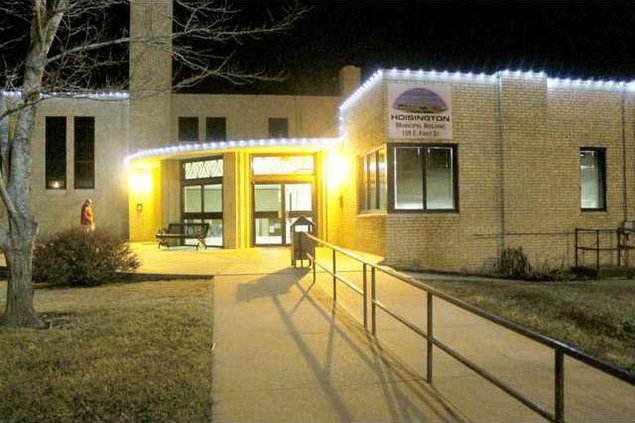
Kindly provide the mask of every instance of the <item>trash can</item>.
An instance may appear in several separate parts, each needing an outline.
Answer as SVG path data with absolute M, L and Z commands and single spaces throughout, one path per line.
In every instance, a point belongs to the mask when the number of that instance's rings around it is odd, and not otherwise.
M 300 259 L 302 268 L 304 260 L 309 260 L 309 265 L 311 260 L 310 256 L 315 258 L 315 242 L 307 237 L 300 236 L 304 233 L 316 234 L 316 224 L 304 216 L 300 216 L 291 225 L 291 233 L 292 237 L 291 250 L 291 263 L 293 267 L 296 267 L 297 261 Z

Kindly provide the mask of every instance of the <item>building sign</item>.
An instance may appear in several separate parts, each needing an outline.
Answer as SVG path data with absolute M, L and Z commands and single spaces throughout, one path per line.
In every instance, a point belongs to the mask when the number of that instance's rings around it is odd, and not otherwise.
M 405 139 L 452 139 L 451 85 L 440 85 L 428 86 L 417 84 L 389 84 L 388 89 L 388 128 L 388 138 Z

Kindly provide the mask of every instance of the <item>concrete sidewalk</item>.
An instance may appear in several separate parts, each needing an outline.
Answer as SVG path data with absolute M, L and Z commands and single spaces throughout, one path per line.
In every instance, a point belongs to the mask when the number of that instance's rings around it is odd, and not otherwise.
M 309 278 L 302 278 L 281 263 L 280 269 L 271 273 L 244 275 L 218 275 L 214 281 L 215 308 L 214 323 L 216 344 L 214 354 L 214 421 L 288 421 L 292 422 L 307 421 L 456 421 L 462 418 L 453 412 L 436 392 L 428 387 L 398 359 L 372 342 L 346 315 L 332 312 L 328 299 L 310 283 Z
M 312 274 L 300 274 L 289 267 L 289 250 L 281 248 L 268 248 L 237 250 L 157 250 L 155 245 L 133 245 L 142 254 L 142 272 L 157 273 L 213 274 L 215 298 L 214 420 L 222 421 L 455 421 L 464 416 L 474 421 L 499 422 L 503 421 L 528 422 L 543 421 L 539 416 L 464 366 L 437 349 L 434 353 L 434 389 L 423 383 L 426 365 L 425 341 L 384 313 L 378 312 L 378 345 L 361 328 L 363 304 L 360 297 L 342 284 L 338 284 L 338 303 L 334 313 L 331 303 L 332 276 L 319 271 L 317 283 L 312 285 Z M 437 299 L 434 304 L 434 331 L 437 338 L 550 411 L 553 407 L 553 379 L 554 357 L 552 350 Z M 565 421 L 635 421 L 635 388 L 573 359 L 565 359 Z M 420 328 L 426 327 L 426 298 L 421 291 L 393 278 L 377 274 L 378 299 Z M 362 266 L 338 253 L 338 272 L 360 288 L 362 283 Z M 318 250 L 318 261 L 328 268 L 333 260 L 330 251 Z M 377 261 L 382 258 L 364 254 L 365 259 Z

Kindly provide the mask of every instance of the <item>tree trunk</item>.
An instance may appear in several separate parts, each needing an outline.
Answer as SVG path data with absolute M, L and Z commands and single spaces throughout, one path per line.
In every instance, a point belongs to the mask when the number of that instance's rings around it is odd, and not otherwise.
M 32 267 L 33 248 L 35 237 L 35 231 L 27 230 L 18 230 L 14 227 L 9 236 L 8 245 L 4 252 L 8 269 L 8 279 L 7 300 L 5 313 L 0 323 L 6 327 L 41 328 L 45 326 L 44 322 L 39 318 L 34 309 L 33 304 Z

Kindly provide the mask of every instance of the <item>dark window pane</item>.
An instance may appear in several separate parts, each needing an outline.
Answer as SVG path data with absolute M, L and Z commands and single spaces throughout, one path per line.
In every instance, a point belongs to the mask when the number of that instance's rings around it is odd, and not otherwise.
M 605 151 L 600 149 L 590 150 L 592 149 L 585 150 L 581 149 L 580 154 L 581 193 L 581 209 L 605 209 L 606 204 L 605 195 L 606 168 L 605 163 Z
M 368 170 L 368 156 L 363 156 L 360 161 L 361 165 L 361 173 L 360 196 L 360 210 L 369 210 L 368 185 L 368 179 L 369 175 Z
M 74 178 L 75 188 L 80 189 L 91 189 L 95 187 L 94 173 L 95 155 L 94 157 L 95 145 L 95 122 L 94 117 L 76 117 L 74 120 Z
M 198 117 L 178 117 L 178 133 L 179 141 L 199 141 L 198 130 Z
M 45 167 L 46 189 L 66 189 L 66 117 L 46 117 L 45 122 Z
M 432 147 L 427 148 L 426 161 L 426 208 L 432 210 L 451 210 L 455 208 L 454 201 L 454 190 L 453 149 L 450 147 Z
M 386 209 L 387 195 L 387 190 L 386 157 L 386 149 L 381 149 L 378 153 L 378 157 L 379 159 L 377 164 L 379 181 L 379 209 L 384 210 Z
M 288 130 L 288 118 L 269 118 L 269 138 L 287 138 L 289 133 Z
M 220 141 L 226 139 L 226 118 L 222 117 L 207 117 L 206 120 L 206 141 Z
M 368 158 L 369 187 L 368 192 L 368 200 L 367 204 L 369 209 L 377 209 L 377 199 L 376 195 L 377 183 L 377 171 L 376 154 L 372 153 L 367 156 Z
M 423 148 L 400 147 L 395 149 L 395 209 L 400 210 L 418 210 L 423 209 Z

